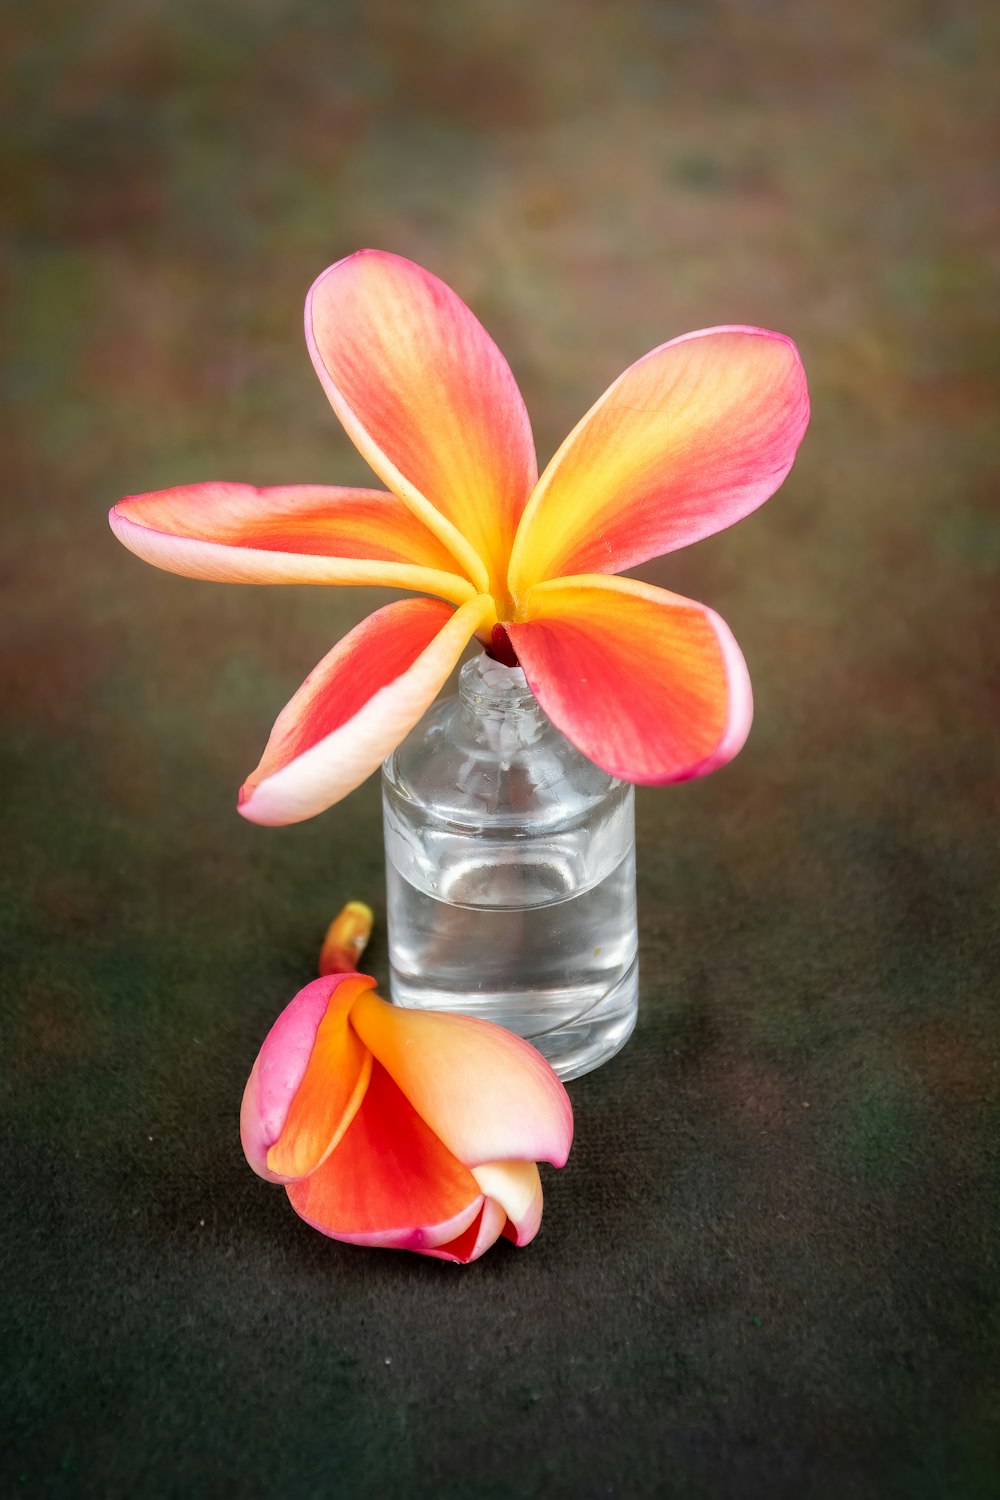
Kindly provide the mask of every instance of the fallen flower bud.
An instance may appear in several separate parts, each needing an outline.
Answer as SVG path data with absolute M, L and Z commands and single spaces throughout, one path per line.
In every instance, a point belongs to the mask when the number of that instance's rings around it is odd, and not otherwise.
M 374 993 L 374 978 L 352 973 L 324 975 L 301 990 L 280 1015 L 264 1042 L 246 1086 L 241 1113 L 241 1138 L 248 1163 L 263 1178 L 284 1185 L 295 1212 L 325 1235 L 351 1243 L 406 1249 L 463 1264 L 478 1259 L 502 1234 L 522 1247 L 537 1233 L 543 1208 L 537 1161 L 563 1166 L 572 1142 L 572 1112 L 567 1093 L 549 1065 L 531 1045 L 492 1023 L 463 1016 L 391 1006 Z

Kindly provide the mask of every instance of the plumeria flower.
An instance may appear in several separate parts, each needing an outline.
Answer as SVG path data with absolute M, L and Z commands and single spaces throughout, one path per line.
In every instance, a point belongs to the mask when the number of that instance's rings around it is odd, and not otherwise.
M 787 475 L 808 421 L 808 392 L 796 346 L 783 335 L 752 327 L 724 326 L 691 333 L 658 346 L 626 370 L 577 424 L 539 478 L 529 420 L 513 375 L 496 345 L 457 295 L 429 272 L 395 255 L 368 250 L 343 259 L 319 276 L 305 302 L 306 339 L 316 370 L 341 424 L 388 490 L 203 483 L 123 499 L 110 513 L 115 534 L 137 555 L 171 572 L 227 582 L 377 584 L 416 590 L 423 596 L 388 604 L 355 628 L 322 660 L 278 717 L 259 764 L 240 790 L 240 812 L 260 824 L 285 824 L 315 815 L 359 785 L 403 739 L 435 699 L 473 635 L 503 662 L 519 663 L 542 709 L 575 746 L 608 772 L 635 783 L 668 783 L 706 774 L 730 760 L 744 744 L 753 712 L 747 667 L 729 628 L 713 610 L 679 595 L 618 574 L 726 528 L 767 500 Z
M 502 1234 L 522 1247 L 536 1235 L 542 1214 L 542 1190 L 536 1161 L 564 1164 L 572 1142 L 572 1112 L 566 1091 L 546 1061 L 528 1043 L 493 1024 L 463 1016 L 394 1007 L 374 993 L 375 979 L 355 973 L 330 973 L 308 984 L 286 1007 L 266 1037 L 247 1084 L 241 1112 L 241 1138 L 249 1164 L 263 1179 L 284 1184 L 293 1209 L 307 1222 L 332 1238 L 356 1244 L 407 1249 L 462 1264 L 479 1258 Z

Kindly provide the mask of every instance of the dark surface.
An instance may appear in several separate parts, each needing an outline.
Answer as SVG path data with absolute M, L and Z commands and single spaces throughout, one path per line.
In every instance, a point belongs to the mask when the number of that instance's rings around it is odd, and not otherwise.
M 13 8 L 3 157 L 12 424 L 5 476 L 3 1005 L 4 1496 L 673 1497 L 991 1497 L 999 1491 L 997 807 L 995 301 L 987 5 L 489 5 L 161 4 L 85 7 L 43 1 Z M 271 832 L 241 823 L 233 799 L 279 708 L 331 642 L 384 596 L 367 591 L 224 589 L 154 574 L 114 545 L 103 512 L 118 494 L 201 477 L 358 482 L 365 476 L 309 369 L 298 321 L 305 289 L 322 266 L 366 242 L 410 254 L 452 282 L 496 333 L 524 386 L 543 458 L 620 368 L 665 337 L 712 322 L 761 322 L 797 337 L 812 381 L 815 420 L 792 479 L 746 524 L 645 572 L 720 609 L 744 646 L 755 682 L 758 721 L 741 759 L 706 783 L 640 794 L 641 1025 L 625 1055 L 572 1088 L 578 1137 L 567 1169 L 548 1173 L 542 1234 L 526 1252 L 502 1245 L 471 1269 L 343 1247 L 315 1235 L 244 1165 L 235 1128 L 242 1085 L 264 1031 L 312 970 L 321 929 L 341 900 L 383 890 L 376 784 L 309 825 Z

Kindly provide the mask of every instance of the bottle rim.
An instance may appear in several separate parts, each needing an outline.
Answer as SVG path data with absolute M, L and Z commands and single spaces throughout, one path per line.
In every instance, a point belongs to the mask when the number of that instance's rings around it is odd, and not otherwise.
M 505 714 L 524 710 L 541 711 L 536 699 L 529 686 L 522 668 L 506 666 L 482 652 L 463 664 L 459 676 L 459 695 L 464 703 L 478 712 L 493 712 Z

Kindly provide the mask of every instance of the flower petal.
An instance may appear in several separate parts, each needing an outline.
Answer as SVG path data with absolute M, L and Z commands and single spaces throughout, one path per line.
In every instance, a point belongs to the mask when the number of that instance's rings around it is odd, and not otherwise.
M 383 252 L 365 249 L 328 268 L 313 285 L 306 301 L 306 340 L 320 380 L 347 433 L 377 474 L 451 550 L 465 572 L 482 591 L 505 586 L 507 560 L 519 517 L 538 475 L 530 424 L 517 384 L 502 354 L 465 304 L 442 281 L 406 259 Z
M 271 825 L 299 822 L 329 807 L 365 780 L 400 742 L 433 702 L 475 630 L 491 625 L 496 613 L 490 596 L 480 595 L 453 611 L 441 602 L 424 598 L 399 601 L 380 609 L 354 629 L 319 663 L 276 720 L 261 761 L 241 789 L 239 811 L 251 821 Z
M 478 1217 L 484 1201 L 473 1174 L 451 1154 L 421 1118 L 382 1067 L 376 1061 L 364 1101 L 336 1149 L 312 1175 L 286 1186 L 291 1204 L 300 1217 L 330 1237 L 355 1243 L 418 1250 L 444 1245 L 460 1236 Z
M 546 1060 L 528 1043 L 492 1023 L 455 1014 L 410 1009 L 389 1005 L 372 991 L 360 996 L 352 1011 L 351 1024 L 380 1064 L 389 1072 L 415 1109 L 453 1153 L 470 1167 L 504 1160 L 548 1161 L 559 1167 L 565 1162 L 572 1141 L 572 1111 L 567 1093 Z
M 777 489 L 789 471 L 808 421 L 809 405 L 805 375 L 794 343 L 782 335 L 750 327 L 730 326 L 693 332 L 654 349 L 623 373 L 581 421 L 552 458 L 522 516 L 510 563 L 510 589 L 517 599 L 535 582 L 588 572 L 616 573 L 725 529 L 755 509 Z
M 479 1215 L 463 1233 L 447 1243 L 435 1248 L 429 1248 L 422 1251 L 426 1256 L 463 1264 L 467 1264 L 480 1258 L 499 1238 L 508 1221 L 502 1207 L 490 1198 L 485 1198 Z
M 455 558 L 397 497 L 380 491 L 309 485 L 256 488 L 250 485 L 218 482 L 191 485 L 124 498 L 110 511 L 109 522 L 118 539 L 139 557 L 167 571 L 201 579 L 240 583 L 376 584 L 427 591 L 461 604 L 476 592 L 468 580 L 457 575 Z
M 241 1108 L 241 1140 L 249 1164 L 258 1175 L 276 1183 L 312 1169 L 331 1148 L 361 1102 L 370 1072 L 370 1055 L 347 1024 L 348 1011 L 359 993 L 376 982 L 367 976 L 352 974 L 319 978 L 303 988 L 284 1009 L 265 1038 L 246 1085 Z M 314 1057 L 319 1043 L 321 1069 L 329 1075 L 324 1097 L 317 1097 Z M 316 1109 L 315 1127 L 302 1129 L 303 1106 L 308 1103 Z M 282 1147 L 276 1158 L 270 1155 L 280 1138 Z
M 489 1202 L 496 1202 L 503 1210 L 511 1231 L 505 1226 L 503 1232 L 519 1246 L 529 1243 L 536 1235 L 541 1221 L 543 1202 L 542 1186 L 535 1162 L 505 1161 L 485 1164 L 473 1169 L 473 1174 Z
M 728 627 L 714 611 L 681 596 L 628 579 L 585 576 L 536 585 L 527 596 L 528 621 L 506 626 L 529 684 L 546 714 L 579 750 L 611 774 L 633 782 L 656 784 L 702 776 L 728 762 L 744 744 L 752 717 L 752 694 L 743 656 Z

